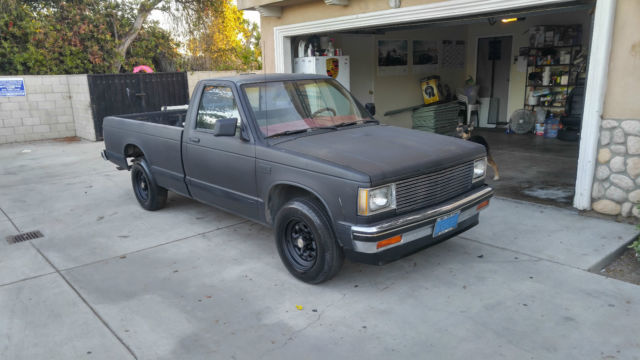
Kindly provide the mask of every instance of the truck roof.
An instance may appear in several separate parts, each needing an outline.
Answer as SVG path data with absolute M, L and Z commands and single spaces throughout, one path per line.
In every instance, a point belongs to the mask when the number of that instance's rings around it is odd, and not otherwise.
M 326 75 L 310 74 L 301 74 L 279 73 L 272 73 L 268 74 L 264 73 L 247 73 L 249 74 L 244 74 L 206 79 L 207 80 L 222 80 L 234 82 L 238 84 L 255 83 L 278 81 L 307 80 L 312 79 L 326 79 L 330 77 Z

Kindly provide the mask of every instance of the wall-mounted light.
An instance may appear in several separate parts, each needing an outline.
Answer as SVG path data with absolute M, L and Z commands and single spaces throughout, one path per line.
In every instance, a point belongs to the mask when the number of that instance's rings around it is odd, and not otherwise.
M 523 17 L 518 17 L 520 18 L 515 17 L 513 18 L 505 18 L 501 19 L 501 22 L 507 24 L 505 23 L 509 23 L 521 21 L 525 20 L 525 18 Z

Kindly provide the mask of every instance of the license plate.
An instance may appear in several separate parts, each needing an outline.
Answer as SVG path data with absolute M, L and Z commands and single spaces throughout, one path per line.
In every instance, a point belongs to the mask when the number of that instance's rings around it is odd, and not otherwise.
M 455 229 L 457 227 L 460 211 L 455 213 L 449 214 L 439 218 L 437 220 L 434 227 L 433 236 L 434 237 L 441 235 Z

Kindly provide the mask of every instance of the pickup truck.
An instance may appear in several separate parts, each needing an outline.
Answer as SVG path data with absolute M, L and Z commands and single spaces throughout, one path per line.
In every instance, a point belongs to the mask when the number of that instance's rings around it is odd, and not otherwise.
M 373 264 L 383 264 L 403 257 L 452 237 L 478 224 L 480 210 L 487 206 L 494 191 L 485 184 L 486 154 L 484 147 L 471 142 L 437 134 L 380 124 L 375 118 L 375 105 L 363 106 L 335 80 L 327 76 L 294 74 L 252 74 L 199 81 L 187 109 L 105 117 L 103 125 L 104 143 L 103 158 L 116 164 L 118 168 L 130 170 L 134 195 L 142 207 L 148 210 L 157 210 L 165 206 L 168 190 L 274 228 L 276 247 L 282 262 L 292 275 L 305 282 L 316 284 L 332 278 L 340 269 L 345 256 L 351 260 Z

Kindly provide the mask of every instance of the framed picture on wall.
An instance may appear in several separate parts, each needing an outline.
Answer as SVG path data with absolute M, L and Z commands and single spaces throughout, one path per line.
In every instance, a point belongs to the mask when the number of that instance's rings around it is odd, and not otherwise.
M 440 61 L 440 53 L 437 41 L 427 40 L 412 40 L 412 57 L 413 73 L 429 73 L 437 71 Z
M 406 75 L 408 72 L 408 40 L 378 40 L 378 75 Z

